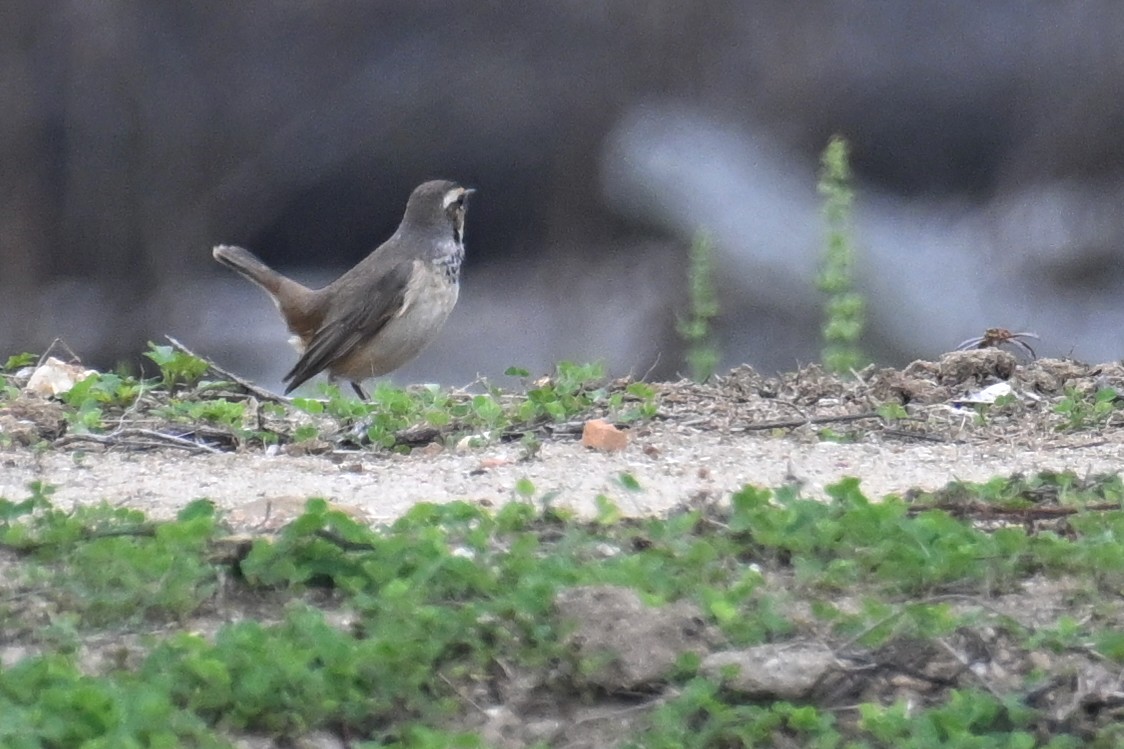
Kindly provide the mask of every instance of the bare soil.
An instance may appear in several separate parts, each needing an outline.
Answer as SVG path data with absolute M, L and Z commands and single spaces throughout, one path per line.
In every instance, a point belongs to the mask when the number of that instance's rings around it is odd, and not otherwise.
M 747 484 L 771 487 L 796 481 L 815 497 L 844 476 L 860 477 L 866 494 L 876 498 L 917 488 L 934 490 L 952 481 L 983 481 L 994 476 L 1050 470 L 1091 474 L 1117 471 L 1124 463 L 1124 436 L 1119 417 L 1067 431 L 1064 418 L 1052 409 L 1070 389 L 1089 396 L 1100 387 L 1112 386 L 1124 394 L 1124 367 L 1114 364 L 1091 366 L 1063 360 L 1042 360 L 1023 366 L 1008 351 L 986 349 L 948 354 L 939 363 L 916 362 L 903 371 L 870 369 L 858 380 L 842 380 L 813 367 L 779 377 L 763 377 L 744 367 L 705 386 L 684 382 L 657 385 L 662 409 L 658 419 L 629 427 L 630 445 L 622 453 L 600 453 L 581 446 L 576 428 L 544 436 L 538 456 L 526 461 L 520 444 L 500 441 L 481 447 L 458 449 L 429 445 L 405 455 L 359 450 L 300 456 L 300 450 L 197 453 L 180 449 L 141 449 L 124 439 L 117 448 L 77 441 L 60 450 L 8 448 L 0 451 L 0 497 L 21 498 L 29 481 L 42 481 L 57 486 L 57 503 L 108 502 L 141 509 L 155 517 L 171 517 L 189 500 L 209 497 L 236 523 L 250 526 L 291 517 L 309 496 L 325 497 L 375 522 L 392 519 L 419 501 L 438 502 L 460 499 L 494 505 L 512 500 L 516 481 L 525 477 L 556 503 L 590 514 L 599 493 L 615 499 L 627 515 L 657 514 L 699 495 L 721 497 Z M 988 408 L 959 402 L 998 381 L 1010 384 L 1015 403 Z M 878 408 L 904 402 L 910 416 L 900 421 L 880 418 Z M 618 480 L 623 472 L 635 477 L 641 489 L 627 492 Z
M 58 488 L 53 499 L 61 506 L 104 501 L 140 509 L 154 517 L 171 517 L 192 498 L 211 498 L 237 531 L 270 532 L 300 513 L 307 498 L 317 495 L 374 523 L 391 520 L 416 503 L 464 500 L 493 507 L 512 500 L 520 478 L 533 482 L 537 495 L 591 517 L 599 494 L 612 498 L 626 515 L 647 516 L 685 505 L 718 502 L 746 484 L 768 487 L 797 483 L 811 496 L 826 497 L 824 488 L 846 476 L 858 477 L 870 498 L 1020 473 L 1073 471 L 1079 475 L 1118 473 L 1124 464 L 1124 422 L 1118 410 L 1078 423 L 1055 409 L 1066 398 L 1087 397 L 1108 386 L 1124 394 L 1124 367 L 1057 360 L 1021 361 L 1003 349 L 985 349 L 948 354 L 938 362 L 916 362 L 905 370 L 867 369 L 856 379 L 839 379 L 814 367 L 777 377 L 761 376 L 746 366 L 704 385 L 685 382 L 658 384 L 660 415 L 649 422 L 627 425 L 629 444 L 622 452 L 605 453 L 583 448 L 573 425 L 544 431 L 541 450 L 528 460 L 520 443 L 499 441 L 473 448 L 423 446 L 406 455 L 366 450 L 333 450 L 317 456 L 290 450 L 197 453 L 184 449 L 140 449 L 126 439 L 115 445 L 72 441 L 59 448 L 12 445 L 0 450 L 0 496 L 15 500 L 25 496 L 27 482 L 42 481 Z M 470 720 L 496 745 L 518 747 L 539 740 L 566 746 L 609 746 L 649 710 L 672 695 L 625 668 L 631 661 L 642 674 L 653 653 L 666 652 L 670 632 L 688 632 L 679 651 L 718 652 L 692 612 L 669 607 L 660 619 L 616 591 L 583 592 L 565 607 L 591 627 L 583 641 L 598 641 L 597 631 L 636 618 L 616 661 L 624 673 L 593 684 L 600 698 L 590 703 L 589 692 L 571 702 L 541 700 L 542 675 L 510 674 L 506 702 Z M 1072 717 L 1078 703 L 1108 690 L 1109 669 L 1088 655 L 1027 653 L 1010 644 L 1002 632 L 981 629 L 942 646 L 900 644 L 876 657 L 878 665 L 823 680 L 809 699 L 882 701 L 964 685 L 1000 690 L 1034 668 L 1056 675 L 1049 696 L 1060 720 Z M 1068 595 L 1068 582 L 1038 580 L 989 601 L 964 600 L 962 604 L 1002 611 L 1031 626 L 1055 621 L 1061 612 L 1081 618 Z M 47 435 L 58 425 L 26 405 L 7 408 L 8 433 L 17 421 Z M 987 385 L 1009 384 L 1011 397 L 994 405 L 967 404 Z M 904 405 L 909 416 L 896 419 L 886 405 Z M 344 745 L 320 735 L 321 746 Z

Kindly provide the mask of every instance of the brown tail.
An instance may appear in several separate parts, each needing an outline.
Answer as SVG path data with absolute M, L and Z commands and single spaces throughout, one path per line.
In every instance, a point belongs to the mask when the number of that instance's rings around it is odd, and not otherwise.
M 272 269 L 246 249 L 237 246 L 221 245 L 213 248 L 213 256 L 216 261 L 232 269 L 264 289 L 272 296 L 291 331 L 304 341 L 320 326 L 324 314 L 322 297 L 315 292 Z
M 213 256 L 216 261 L 234 270 L 256 284 L 260 286 L 272 295 L 276 296 L 287 278 L 269 267 L 257 257 L 244 248 L 226 245 L 220 245 L 213 248 Z

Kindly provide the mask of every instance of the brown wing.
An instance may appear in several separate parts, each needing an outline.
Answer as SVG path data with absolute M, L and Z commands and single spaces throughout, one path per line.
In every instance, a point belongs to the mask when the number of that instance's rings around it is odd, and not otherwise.
M 404 303 L 407 286 L 414 264 L 412 260 L 404 260 L 385 273 L 376 283 L 373 289 L 364 289 L 361 297 L 353 299 L 353 304 L 345 304 L 339 312 L 333 311 L 311 338 L 302 356 L 284 378 L 288 383 L 285 390 L 287 394 L 334 363 L 347 357 L 359 346 L 373 338 L 393 316 L 397 314 Z

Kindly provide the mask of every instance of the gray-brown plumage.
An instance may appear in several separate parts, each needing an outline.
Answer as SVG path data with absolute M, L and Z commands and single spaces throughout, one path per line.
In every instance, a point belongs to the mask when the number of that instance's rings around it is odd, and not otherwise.
M 415 188 L 408 201 L 403 219 L 393 235 L 356 266 L 322 289 L 312 290 L 280 274 L 243 248 L 225 245 L 214 247 L 213 257 L 268 291 L 284 318 L 302 355 L 286 376 L 286 394 L 325 369 L 332 378 L 348 379 L 361 399 L 367 397 L 359 384 L 365 379 L 391 372 L 415 357 L 437 335 L 458 300 L 459 273 L 464 254 L 463 235 L 467 196 L 472 192 L 450 181 L 429 181 Z

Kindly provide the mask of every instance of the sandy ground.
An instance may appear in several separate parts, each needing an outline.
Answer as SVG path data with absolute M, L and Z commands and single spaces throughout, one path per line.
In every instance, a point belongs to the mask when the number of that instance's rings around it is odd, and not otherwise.
M 858 380 L 839 379 L 812 368 L 771 379 L 744 368 L 704 386 L 684 382 L 659 384 L 660 414 L 655 420 L 631 425 L 629 447 L 616 454 L 585 449 L 575 434 L 543 435 L 540 453 L 528 460 L 518 442 L 499 442 L 464 450 L 434 444 L 403 455 L 363 450 L 296 456 L 280 451 L 195 453 L 173 449 L 139 450 L 71 442 L 57 448 L 11 446 L 0 448 L 0 496 L 13 500 L 25 498 L 29 481 L 40 481 L 55 487 L 54 500 L 62 505 L 105 502 L 142 509 L 156 517 L 169 517 L 191 500 L 208 497 L 237 524 L 276 525 L 298 513 L 308 497 L 324 497 L 374 522 L 393 519 L 416 503 L 463 500 L 495 506 L 519 498 L 514 487 L 522 478 L 533 482 L 535 502 L 547 501 L 592 515 L 599 495 L 610 497 L 626 515 L 647 515 L 702 498 L 722 499 L 747 484 L 771 488 L 796 481 L 810 495 L 824 497 L 824 488 L 846 476 L 860 477 L 867 495 L 875 498 L 916 488 L 937 489 L 954 480 L 980 481 L 1017 472 L 1072 471 L 1080 475 L 1119 471 L 1124 464 L 1120 408 L 1079 428 L 1067 427 L 1055 407 L 1068 393 L 1088 396 L 1108 386 L 1124 393 L 1124 368 L 1114 364 L 1093 366 L 1058 360 L 1018 363 L 1009 352 L 991 349 L 947 354 L 939 363 L 918 362 L 904 370 L 871 370 Z M 1015 402 L 985 412 L 959 401 L 996 380 L 1010 386 Z M 906 403 L 909 419 L 889 422 L 872 415 L 887 403 Z M 768 427 L 787 418 L 798 426 Z M 620 479 L 623 473 L 633 476 L 640 487 Z
M 638 428 L 627 450 L 616 454 L 597 453 L 581 446 L 576 438 L 545 442 L 537 459 L 521 462 L 518 444 L 499 444 L 463 452 L 447 450 L 434 455 L 419 450 L 408 456 L 362 453 L 294 457 L 256 453 L 197 455 L 174 450 L 140 452 L 99 452 L 8 450 L 0 452 L 0 496 L 15 500 L 25 497 L 27 483 L 38 480 L 56 487 L 55 500 L 62 506 L 103 501 L 142 509 L 158 517 L 172 516 L 188 501 L 204 497 L 245 521 L 297 511 L 307 497 L 326 497 L 375 521 L 392 519 L 417 502 L 463 500 L 497 505 L 517 498 L 513 488 L 522 477 L 534 483 L 537 499 L 549 493 L 556 504 L 592 514 L 598 494 L 612 498 L 626 514 L 655 514 L 702 495 L 722 497 L 746 484 L 774 487 L 796 479 L 812 495 L 822 496 L 825 487 L 847 476 L 861 477 L 867 496 L 878 497 L 915 488 L 936 489 L 953 480 L 982 481 L 997 475 L 1044 470 L 1071 470 L 1080 474 L 1118 471 L 1124 464 L 1124 441 L 1099 439 L 1037 449 L 1001 443 L 937 444 L 876 441 L 846 444 L 747 434 L 718 434 L 671 423 Z M 634 476 L 641 489 L 627 490 L 620 480 L 622 472 Z

